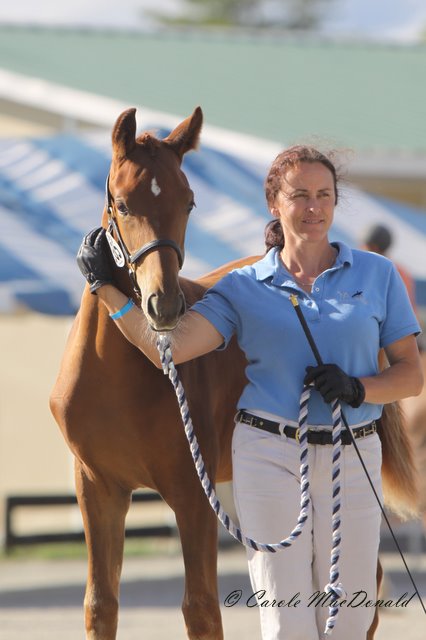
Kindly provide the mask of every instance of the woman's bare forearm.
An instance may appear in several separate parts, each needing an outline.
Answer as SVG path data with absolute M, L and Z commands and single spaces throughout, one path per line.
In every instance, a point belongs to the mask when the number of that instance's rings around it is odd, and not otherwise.
M 175 329 L 167 333 L 171 344 L 173 359 L 176 364 L 192 359 L 215 349 L 223 342 L 223 338 L 209 322 L 197 313 L 189 311 L 184 315 Z M 135 306 L 131 310 L 121 317 L 114 321 L 126 339 L 145 354 L 156 367 L 162 368 L 157 347 L 157 333 L 150 326 L 142 310 Z M 124 307 L 128 299 L 122 292 L 112 285 L 106 285 L 97 290 L 97 295 L 107 308 L 109 313 L 115 313 Z
M 407 397 L 419 395 L 422 389 L 424 381 L 420 359 L 416 342 L 414 336 L 409 336 L 388 347 L 386 351 L 389 360 L 390 366 L 377 375 L 372 377 L 366 377 L 360 379 L 365 389 L 366 394 L 365 401 L 371 403 L 384 404 L 400 400 Z
M 374 377 L 360 378 L 363 384 L 366 392 L 365 402 L 384 404 L 403 399 L 407 397 L 418 395 L 422 390 L 421 372 L 409 364 L 399 363 L 390 367 Z

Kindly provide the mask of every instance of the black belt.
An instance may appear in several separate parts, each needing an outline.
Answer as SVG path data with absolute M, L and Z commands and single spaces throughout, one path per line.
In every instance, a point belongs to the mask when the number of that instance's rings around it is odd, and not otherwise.
M 277 435 L 285 435 L 290 438 L 298 440 L 300 429 L 286 424 L 284 428 L 280 428 L 280 423 L 268 420 L 240 410 L 236 416 L 236 421 L 240 422 Z M 307 439 L 309 444 L 332 445 L 332 431 L 325 430 L 309 429 Z M 375 420 L 365 425 L 351 429 L 354 439 L 362 438 L 373 434 L 377 432 L 377 421 Z M 352 439 L 346 429 L 341 431 L 341 443 L 344 445 L 352 444 Z

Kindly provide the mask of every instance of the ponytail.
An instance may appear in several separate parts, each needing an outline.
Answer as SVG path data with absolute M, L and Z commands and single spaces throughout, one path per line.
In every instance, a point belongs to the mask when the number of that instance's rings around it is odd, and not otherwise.
M 281 223 L 279 219 L 273 219 L 265 226 L 264 236 L 266 251 L 267 252 L 274 247 L 277 247 L 281 250 L 284 246 L 284 235 Z

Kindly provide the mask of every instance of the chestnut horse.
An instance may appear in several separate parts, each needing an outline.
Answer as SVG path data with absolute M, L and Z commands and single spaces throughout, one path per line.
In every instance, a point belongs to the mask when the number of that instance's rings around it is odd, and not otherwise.
M 168 380 L 144 355 L 126 340 L 108 316 L 107 310 L 86 287 L 68 340 L 59 375 L 50 398 L 51 409 L 75 458 L 76 493 L 83 518 L 88 554 L 88 576 L 84 603 L 86 635 L 89 640 L 113 640 L 116 636 L 126 515 L 133 491 L 141 487 L 148 487 L 158 492 L 174 512 L 180 536 L 185 568 L 185 590 L 182 607 L 188 639 L 221 640 L 223 636 L 217 586 L 217 519 L 205 496 L 193 464 L 173 389 Z M 101 221 L 105 228 L 113 220 L 115 241 L 121 238 L 126 249 L 128 271 L 114 265 L 116 286 L 140 304 L 151 326 L 157 330 L 169 329 L 176 325 L 185 307 L 201 297 L 206 289 L 233 267 L 255 261 L 252 257 L 227 266 L 197 281 L 179 278 L 188 214 L 193 205 L 193 194 L 181 169 L 182 158 L 186 152 L 196 147 L 202 123 L 202 110 L 198 108 L 162 141 L 147 133 L 136 138 L 135 109 L 129 109 L 118 118 L 112 133 L 112 160 L 108 186 L 108 202 Z M 211 353 L 179 366 L 179 373 L 185 389 L 196 433 L 208 473 L 214 483 L 231 480 L 231 443 L 236 403 L 245 382 L 245 359 L 234 340 L 225 351 Z M 385 466 L 401 504 L 413 501 L 410 459 L 398 420 L 391 419 L 384 429 L 393 446 L 385 448 Z M 397 436 L 402 448 L 398 452 L 394 444 Z

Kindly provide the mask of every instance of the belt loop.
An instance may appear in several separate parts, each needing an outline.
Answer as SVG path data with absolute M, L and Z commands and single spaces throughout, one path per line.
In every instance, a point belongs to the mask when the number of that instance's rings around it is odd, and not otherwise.
M 280 436 L 283 437 L 285 436 L 287 439 L 287 435 L 285 433 L 285 423 L 281 423 L 281 421 L 278 426 Z

